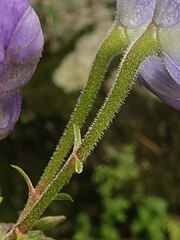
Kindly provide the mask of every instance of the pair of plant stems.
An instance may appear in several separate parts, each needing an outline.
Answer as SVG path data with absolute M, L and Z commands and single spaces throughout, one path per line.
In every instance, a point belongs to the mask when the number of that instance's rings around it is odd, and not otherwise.
M 57 196 L 65 184 L 67 184 L 71 178 L 77 166 L 77 161 L 80 165 L 84 161 L 102 136 L 104 132 L 111 122 L 115 114 L 120 108 L 132 86 L 136 77 L 139 68 L 144 59 L 151 55 L 155 55 L 159 54 L 160 50 L 157 38 L 157 28 L 151 23 L 137 41 L 130 43 L 126 33 L 126 29 L 120 26 L 119 22 L 115 22 L 112 27 L 112 28 L 98 50 L 90 72 L 89 78 L 85 88 L 82 92 L 74 111 L 60 141 L 54 153 L 37 186 L 30 195 L 25 207 L 20 216 L 17 222 L 10 233 L 3 240 L 12 240 L 17 239 L 17 232 L 26 235 L 32 226 L 39 218 L 47 207 Z M 94 101 L 103 80 L 106 71 L 114 55 L 124 52 L 124 55 L 120 64 L 116 79 L 112 88 L 109 92 L 105 100 L 103 105 L 99 111 L 96 118 L 88 130 L 82 141 L 81 140 L 77 129 L 81 129 L 87 115 Z M 76 144 L 68 159 L 64 162 L 64 159 L 68 154 L 73 144 Z M 74 143 L 74 129 L 76 137 Z

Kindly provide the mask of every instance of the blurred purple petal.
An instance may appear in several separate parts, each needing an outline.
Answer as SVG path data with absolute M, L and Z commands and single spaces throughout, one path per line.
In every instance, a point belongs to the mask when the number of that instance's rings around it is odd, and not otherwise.
M 156 0 L 117 0 L 117 17 L 118 19 L 124 27 L 133 28 L 144 24 L 149 23 L 152 21 Z
M 29 6 L 25 13 L 21 18 L 16 27 L 12 35 L 6 50 L 6 56 L 2 65 L 0 65 L 0 86 L 1 96 L 9 95 L 9 93 L 13 91 L 17 92 L 23 85 L 27 83 L 32 76 L 35 70 L 38 61 L 41 55 L 42 50 L 43 46 L 43 36 L 40 23 L 38 18 L 36 14 L 32 8 Z
M 164 27 L 169 27 L 174 25 L 180 22 L 180 0 L 157 0 L 154 16 L 154 21 L 157 26 Z
M 0 99 L 0 139 L 2 139 L 6 137 L 13 128 L 18 119 L 20 112 L 21 105 L 20 96 L 21 95 L 17 94 L 16 95 L 10 98 L 6 99 Z
M 165 102 L 172 107 L 177 109 L 180 110 L 180 84 L 179 84 L 175 81 L 173 79 L 167 71 L 160 58 L 156 56 L 148 58 L 144 61 L 141 67 L 140 73 L 143 78 L 143 82 L 146 87 L 155 94 L 161 99 Z
M 29 0 L 1 0 L 0 7 L 0 139 L 4 138 L 13 128 L 15 124 L 18 119 L 20 112 L 20 97 L 18 93 L 21 88 L 29 81 L 33 74 L 42 52 L 44 40 L 40 23 L 38 17 L 35 12 L 30 5 Z

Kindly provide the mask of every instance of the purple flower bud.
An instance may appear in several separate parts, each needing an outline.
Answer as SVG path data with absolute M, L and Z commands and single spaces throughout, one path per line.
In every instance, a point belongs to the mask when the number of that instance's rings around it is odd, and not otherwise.
M 142 28 L 143 30 L 143 25 L 153 23 L 157 26 L 157 35 L 158 39 L 161 49 L 161 58 L 150 58 L 143 63 L 140 72 L 141 76 L 144 78 L 143 83 L 154 93 L 158 96 L 164 101 L 171 106 L 175 108 L 180 110 L 180 0 L 117 0 L 117 20 L 119 20 L 122 25 L 128 28 L 136 28 L 135 31 L 138 35 L 137 27 Z
M 33 74 L 42 52 L 43 46 L 43 36 L 41 26 L 38 17 L 35 12 L 30 5 L 29 0 L 1 0 L 0 7 L 0 113 L 2 116 L 2 118 L 0 114 L 0 119 L 5 119 L 0 121 L 0 134 L 3 135 L 3 128 L 5 136 L 12 129 L 18 118 L 19 113 L 20 109 L 20 105 L 15 99 L 19 98 L 18 91 L 29 81 Z M 12 116 L 12 120 L 8 118 Z

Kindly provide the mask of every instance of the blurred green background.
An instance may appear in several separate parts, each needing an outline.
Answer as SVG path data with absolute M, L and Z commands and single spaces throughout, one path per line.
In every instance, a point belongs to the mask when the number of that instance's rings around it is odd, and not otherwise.
M 179 186 L 180 180 L 180 129 L 179 112 L 170 108 L 161 102 L 144 88 L 138 80 L 121 111 L 116 117 L 113 123 L 86 163 L 83 174 L 74 176 L 69 185 L 63 190 L 72 196 L 75 202 L 54 202 L 47 210 L 44 215 L 65 215 L 68 219 L 48 234 L 57 239 L 80 240 L 117 240 L 121 239 L 138 240 L 180 240 L 180 190 Z M 16 220 L 20 211 L 23 207 L 27 198 L 27 188 L 22 178 L 11 168 L 10 164 L 18 165 L 26 171 L 35 185 L 54 150 L 75 104 L 77 98 L 87 79 L 89 69 L 98 46 L 104 37 L 113 20 L 115 13 L 115 0 L 33 0 L 32 3 L 40 18 L 45 36 L 45 45 L 43 56 L 31 81 L 22 91 L 22 110 L 20 119 L 11 135 L 6 139 L 0 142 L 0 194 L 5 198 L 0 207 L 0 222 L 12 222 Z M 84 134 L 107 93 L 121 56 L 117 56 L 113 61 L 107 74 L 105 83 L 101 89 L 96 103 L 83 130 Z

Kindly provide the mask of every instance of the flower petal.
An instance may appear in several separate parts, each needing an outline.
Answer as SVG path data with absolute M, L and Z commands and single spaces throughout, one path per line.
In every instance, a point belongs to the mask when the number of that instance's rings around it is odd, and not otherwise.
M 162 59 L 166 67 L 166 68 L 174 80 L 179 84 L 180 84 L 180 62 L 176 62 L 175 60 L 173 61 L 164 51 L 162 54 Z
M 176 82 L 180 84 L 180 23 L 173 26 L 174 27 L 164 28 L 160 28 L 158 31 L 158 38 L 161 46 L 162 52 L 162 58 L 165 65 L 171 76 L 174 78 Z
M 146 87 L 155 94 L 161 99 L 165 102 L 172 107 L 177 109 L 180 110 L 180 84 L 179 84 L 175 81 L 173 79 L 167 71 L 160 58 L 156 56 L 152 56 L 154 57 L 150 57 L 144 61 L 141 67 L 140 72 L 140 73 L 143 78 L 143 82 Z
M 117 0 L 117 19 L 120 20 L 121 24 L 125 27 L 132 28 L 151 22 L 153 15 L 153 14 L 155 7 L 156 0 Z
M 5 47 L 7 47 L 8 43 L 15 28 L 21 17 L 23 16 L 29 5 L 29 0 L 1 0 L 0 7 L 0 36 L 1 36 L 0 40 Z
M 154 14 L 154 18 L 153 19 L 156 25 L 162 27 L 169 27 L 174 25 L 180 22 L 180 1 L 178 0 L 157 0 L 156 6 Z
M 21 95 L 17 94 L 16 95 L 7 99 L 0 99 L 0 140 L 6 137 L 13 128 L 18 119 L 20 112 L 21 105 L 20 96 Z
M 25 13 L 18 23 L 15 30 L 12 35 L 8 46 L 6 50 L 6 55 L 2 68 L 0 64 L 0 91 L 1 97 L 9 95 L 11 91 L 15 91 L 15 92 L 23 86 L 30 79 L 34 72 L 38 61 L 41 55 L 42 50 L 44 41 L 41 26 L 39 20 L 34 10 L 29 6 Z

